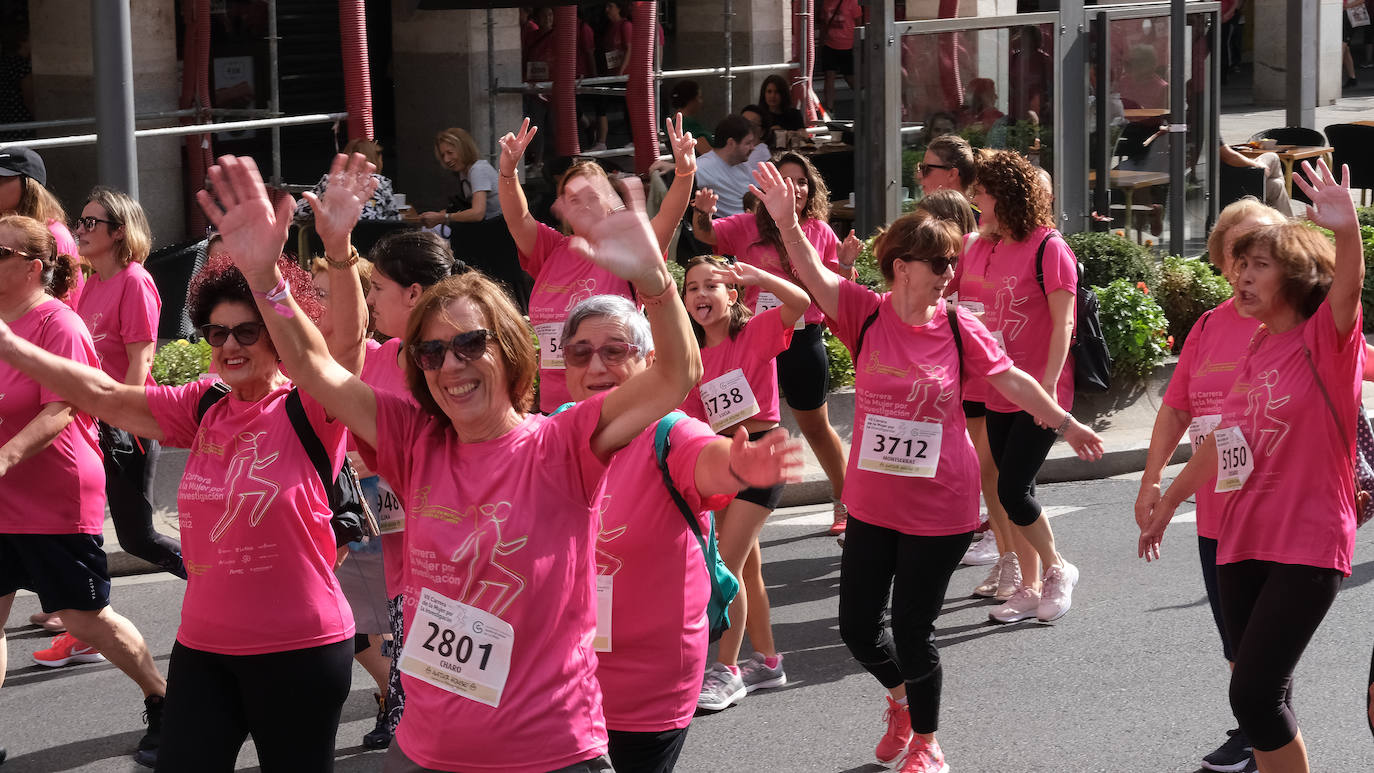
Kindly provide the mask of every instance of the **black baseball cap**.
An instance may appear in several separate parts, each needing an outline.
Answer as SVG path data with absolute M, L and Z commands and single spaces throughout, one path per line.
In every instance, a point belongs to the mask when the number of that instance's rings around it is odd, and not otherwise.
M 0 149 L 0 176 L 13 176 L 22 175 L 35 180 L 41 185 L 46 185 L 46 169 L 43 160 L 34 150 L 21 146 L 11 146 Z

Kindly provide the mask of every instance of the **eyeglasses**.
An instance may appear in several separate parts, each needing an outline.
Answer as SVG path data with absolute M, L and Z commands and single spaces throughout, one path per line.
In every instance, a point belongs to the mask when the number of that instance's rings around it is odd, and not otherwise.
M 446 353 L 451 351 L 459 362 L 469 362 L 481 358 L 486 350 L 488 339 L 495 337 L 492 333 L 484 329 L 476 329 L 459 334 L 448 340 L 433 340 L 417 342 L 409 347 L 409 352 L 413 360 L 420 369 L 428 371 L 440 369 L 445 361 Z
M 638 355 L 639 347 L 635 345 L 622 342 L 611 342 L 598 347 L 585 343 L 577 343 L 565 346 L 564 351 L 565 364 L 574 367 L 583 367 L 589 364 L 593 354 L 597 355 L 606 366 L 613 366 L 621 364 L 633 355 Z
M 224 345 L 231 333 L 239 345 L 246 347 L 251 346 L 257 342 L 266 328 L 265 324 L 258 322 L 245 322 L 231 327 L 215 324 L 205 324 L 200 329 L 202 334 L 206 341 L 213 347 L 218 348 Z
M 921 176 L 927 176 L 932 170 L 937 169 L 948 170 L 956 168 L 952 165 L 930 164 L 922 162 L 918 164 L 918 171 Z
M 950 257 L 937 257 L 935 258 L 927 257 L 905 256 L 899 259 L 909 262 L 911 261 L 928 263 L 933 274 L 944 274 L 946 270 L 957 265 L 959 258 L 957 255 Z
M 17 250 L 7 246 L 0 245 L 0 260 L 2 260 L 17 255 L 23 257 L 27 257 L 28 253 Z
M 92 216 L 78 217 L 73 222 L 73 229 L 82 228 L 89 231 L 94 229 L 98 223 L 103 223 L 107 224 L 113 228 L 121 225 L 114 221 L 106 219 L 100 219 Z

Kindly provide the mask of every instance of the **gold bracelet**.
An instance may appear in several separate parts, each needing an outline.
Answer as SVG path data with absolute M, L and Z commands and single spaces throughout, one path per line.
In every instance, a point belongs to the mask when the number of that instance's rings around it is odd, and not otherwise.
M 325 259 L 329 267 L 342 270 L 350 268 L 356 265 L 360 259 L 360 255 L 356 247 L 350 243 L 348 257 L 342 261 L 333 259 L 326 252 Z
M 503 173 L 499 173 L 499 177 L 505 180 L 518 181 L 518 175 L 507 175 Z

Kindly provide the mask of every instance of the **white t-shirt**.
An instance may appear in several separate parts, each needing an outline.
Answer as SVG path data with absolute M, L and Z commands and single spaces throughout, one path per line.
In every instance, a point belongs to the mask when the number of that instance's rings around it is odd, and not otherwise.
M 717 151 L 713 151 L 699 158 L 696 179 L 698 187 L 707 187 L 712 189 L 718 197 L 717 216 L 722 217 L 743 213 L 743 198 L 749 187 L 753 182 L 752 171 L 760 163 L 771 157 L 771 152 L 765 144 L 759 143 L 745 162 L 735 165 L 729 165 L 719 156 Z

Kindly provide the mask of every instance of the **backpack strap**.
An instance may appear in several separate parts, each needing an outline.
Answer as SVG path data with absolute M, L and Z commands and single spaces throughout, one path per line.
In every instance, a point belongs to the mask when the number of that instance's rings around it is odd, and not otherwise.
M 687 417 L 681 411 L 673 411 L 658 422 L 655 430 L 654 443 L 656 461 L 669 494 L 688 523 L 690 529 L 701 546 L 704 556 L 706 552 L 706 542 L 696 518 L 672 480 L 667 461 L 670 445 L 669 433 L 674 425 L 680 420 Z
M 960 394 L 962 398 L 962 389 L 963 351 L 961 330 L 957 315 L 957 307 L 947 303 L 947 310 L 948 320 L 951 330 L 959 365 L 958 382 L 960 386 Z
M 570 401 L 561 405 L 552 412 L 548 414 L 549 417 L 554 416 L 559 414 L 574 406 L 575 402 Z
M 197 405 L 196 420 L 198 425 L 203 420 L 204 416 L 212 406 L 228 395 L 231 390 L 229 386 L 219 381 L 215 381 L 202 395 Z
M 879 307 L 872 312 L 865 320 L 861 327 L 859 334 L 857 344 L 854 353 L 853 360 L 857 362 L 861 353 L 865 337 L 868 330 L 876 321 L 878 318 L 881 306 L 880 300 Z
M 292 387 L 286 399 L 286 410 L 297 436 L 318 474 L 326 492 L 333 491 L 335 475 L 334 477 L 327 452 L 317 434 L 309 422 L 298 389 Z
M 1038 248 L 1036 255 L 1036 277 L 1038 285 L 1041 287 L 1043 294 L 1048 295 L 1044 285 L 1043 262 L 1044 251 L 1049 240 L 1059 233 L 1052 228 L 1043 239 Z

